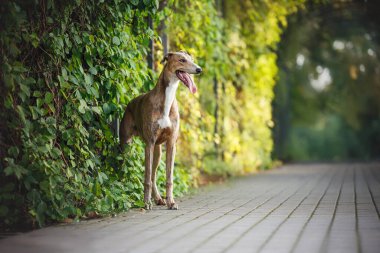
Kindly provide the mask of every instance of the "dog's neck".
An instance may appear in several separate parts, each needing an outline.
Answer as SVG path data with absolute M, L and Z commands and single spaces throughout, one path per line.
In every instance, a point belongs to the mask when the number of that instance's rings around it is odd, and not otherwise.
M 179 80 L 175 74 L 167 70 L 167 66 L 166 64 L 160 76 L 156 86 L 155 88 L 156 90 L 156 94 L 160 97 L 159 101 L 164 103 L 163 106 L 163 112 L 162 116 L 158 121 L 158 123 L 161 129 L 162 128 L 171 127 L 171 122 L 169 117 L 170 111 L 170 110 L 175 99 L 177 88 L 178 88 Z

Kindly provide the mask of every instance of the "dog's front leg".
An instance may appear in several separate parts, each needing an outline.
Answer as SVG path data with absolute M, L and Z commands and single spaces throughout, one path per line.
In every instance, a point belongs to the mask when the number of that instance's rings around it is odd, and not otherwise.
M 148 143 L 147 142 L 145 149 L 145 172 L 144 191 L 144 197 L 145 209 L 149 210 L 152 209 L 151 195 L 152 187 L 152 180 L 151 182 L 152 174 L 152 162 L 153 156 L 154 144 Z
M 168 141 L 166 145 L 166 173 L 166 191 L 167 205 L 169 209 L 177 210 L 178 206 L 175 202 L 173 196 L 173 179 L 174 161 L 176 149 L 175 144 L 175 142 L 169 141 Z

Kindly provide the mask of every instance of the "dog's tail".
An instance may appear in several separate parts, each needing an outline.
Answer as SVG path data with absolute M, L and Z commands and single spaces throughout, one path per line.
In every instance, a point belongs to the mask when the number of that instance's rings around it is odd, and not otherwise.
M 124 114 L 124 115 L 120 123 L 119 131 L 120 145 L 120 150 L 123 151 L 124 151 L 126 144 L 127 144 L 131 143 L 133 131 L 133 120 L 132 115 L 129 111 L 127 107 Z

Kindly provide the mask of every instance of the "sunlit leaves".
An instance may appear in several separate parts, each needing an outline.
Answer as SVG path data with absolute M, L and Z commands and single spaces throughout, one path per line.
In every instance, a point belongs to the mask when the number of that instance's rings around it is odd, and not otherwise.
M 116 46 L 120 45 L 120 39 L 116 36 L 114 36 L 112 40 L 112 41 Z
M 273 89 L 277 73 L 276 56 L 273 51 L 279 41 L 283 26 L 286 26 L 286 17 L 303 6 L 304 1 L 249 1 L 245 0 L 233 1 L 223 1 L 223 4 L 216 6 L 214 1 L 201 0 L 187 2 L 179 1 L 174 3 L 176 10 L 171 17 L 169 27 L 172 50 L 185 49 L 196 57 L 196 60 L 205 70 L 199 79 L 199 99 L 188 98 L 182 90 L 179 100 L 181 107 L 182 129 L 179 151 L 179 160 L 188 167 L 196 167 L 209 174 L 231 175 L 268 167 L 271 163 L 272 140 L 271 131 L 273 124 L 271 116 L 271 103 L 274 96 Z M 215 118 L 215 110 L 218 110 L 218 119 Z M 204 158 L 201 163 L 196 157 Z M 217 90 L 213 89 L 217 81 Z M 189 154 L 193 155 L 193 159 L 189 159 Z

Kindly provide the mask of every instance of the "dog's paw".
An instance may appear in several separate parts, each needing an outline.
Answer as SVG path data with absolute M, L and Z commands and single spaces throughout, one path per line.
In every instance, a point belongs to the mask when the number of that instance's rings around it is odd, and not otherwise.
M 167 204 L 169 210 L 178 210 L 179 209 L 178 204 L 177 204 L 174 202 L 170 203 Z
M 161 206 L 159 205 L 163 206 L 166 205 L 166 201 L 164 199 L 160 198 L 155 200 L 156 205 L 157 205 Z
M 171 127 L 172 124 L 169 117 L 168 116 L 164 116 L 164 117 L 158 120 L 157 122 L 160 128 L 163 129 L 169 127 Z
M 147 202 L 145 202 L 145 206 L 144 209 L 147 210 L 152 210 L 153 206 L 151 201 Z

